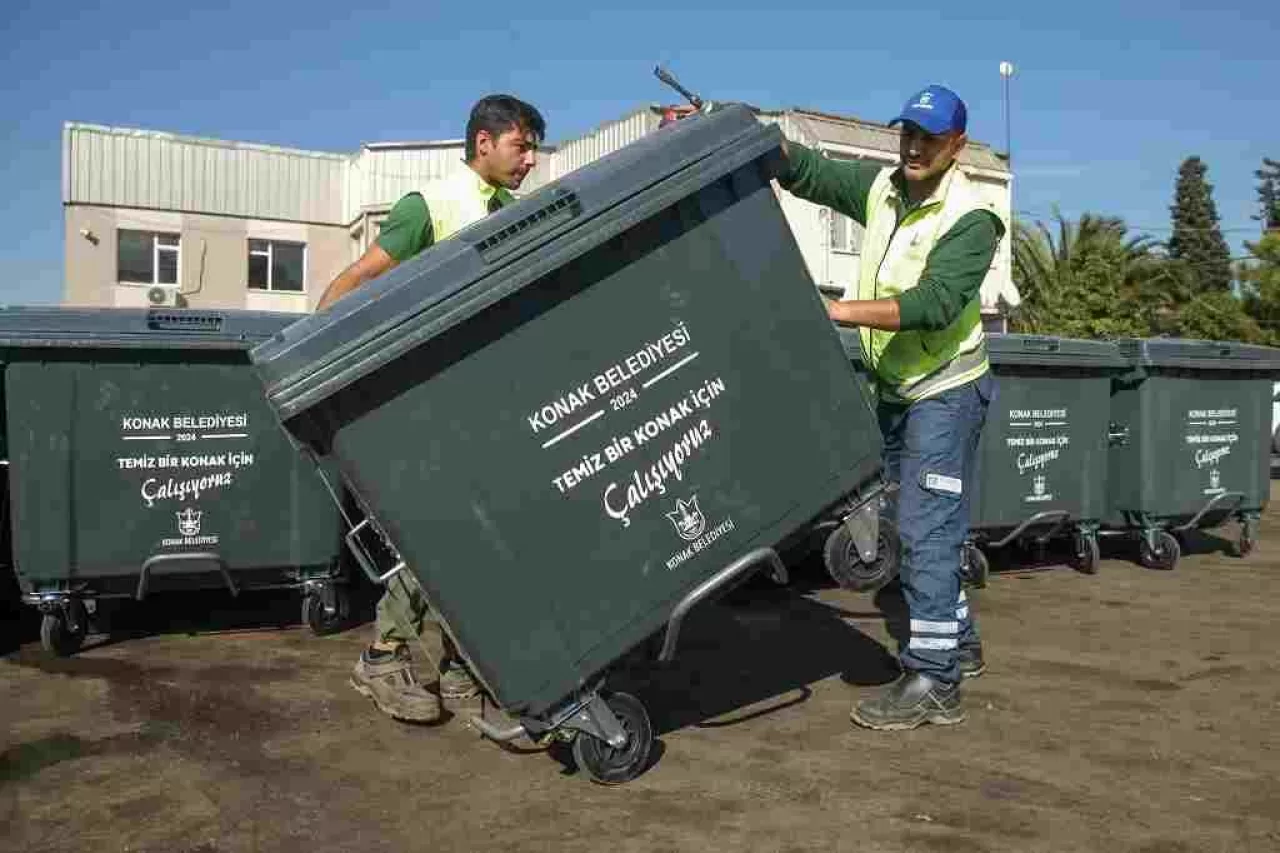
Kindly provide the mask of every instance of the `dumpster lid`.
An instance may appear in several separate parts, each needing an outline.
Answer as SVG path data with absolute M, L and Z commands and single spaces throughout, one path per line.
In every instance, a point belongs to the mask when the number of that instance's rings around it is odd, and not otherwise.
M 988 333 L 987 340 L 990 360 L 992 364 L 1012 366 L 1024 365 L 1068 367 L 1090 367 L 1122 369 L 1129 366 L 1115 342 L 1036 335 Z
M 105 308 L 83 308 L 40 306 L 0 307 L 0 348 L 162 348 L 243 349 L 265 340 L 299 318 L 299 314 L 237 310 Z
M 760 124 L 745 106 L 730 105 L 717 112 L 696 115 L 656 131 L 545 186 L 460 231 L 344 297 L 330 307 L 294 325 L 252 351 L 250 357 L 279 417 L 286 420 L 429 340 L 462 323 L 503 298 L 564 265 L 729 172 L 781 147 L 780 129 Z M 514 263 L 567 232 L 582 236 L 560 242 L 557 252 L 539 257 L 534 263 Z M 613 214 L 615 207 L 661 184 L 663 189 L 627 211 Z
M 1021 365 L 1123 369 L 1129 365 L 1114 342 L 1032 335 L 988 333 L 987 340 L 990 360 L 993 364 L 1014 366 Z M 837 326 L 848 359 L 858 363 L 862 361 L 858 329 Z
M 1280 373 L 1280 349 L 1229 341 L 1210 341 L 1190 339 L 1157 338 L 1153 339 L 1125 339 L 1117 342 L 1121 352 L 1132 364 L 1153 367 L 1168 367 L 1211 370 L 1259 371 Z

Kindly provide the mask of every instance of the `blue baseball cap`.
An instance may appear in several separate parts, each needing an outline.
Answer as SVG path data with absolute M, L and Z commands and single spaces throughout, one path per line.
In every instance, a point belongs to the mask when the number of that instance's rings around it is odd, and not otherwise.
M 910 98 L 899 115 L 890 122 L 890 126 L 900 122 L 911 122 L 921 127 L 930 134 L 939 135 L 953 131 L 965 132 L 967 124 L 967 110 L 964 103 L 957 94 L 945 87 L 938 85 L 931 85 L 921 90 Z

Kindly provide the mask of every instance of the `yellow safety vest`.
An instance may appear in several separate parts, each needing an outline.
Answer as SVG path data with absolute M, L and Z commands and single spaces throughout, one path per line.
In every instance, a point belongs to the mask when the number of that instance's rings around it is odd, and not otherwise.
M 869 300 L 895 297 L 916 287 L 924 271 L 929 254 L 938 241 L 961 217 L 975 210 L 988 210 L 1005 221 L 994 203 L 984 198 L 957 165 L 953 165 L 933 194 L 918 207 L 903 215 L 907 203 L 891 180 L 895 167 L 883 168 L 872 184 L 867 203 L 867 222 L 855 294 L 846 291 L 846 298 Z M 860 328 L 860 336 L 864 359 L 876 378 L 882 397 L 908 402 L 925 399 L 980 377 L 989 369 L 979 299 L 977 293 L 947 328 L 935 331 L 914 330 L 897 332 Z
M 488 215 L 488 206 L 491 199 L 497 194 L 503 206 L 513 203 L 514 198 L 508 190 L 491 186 L 468 166 L 454 174 L 429 184 L 421 193 L 427 203 L 432 223 L 434 241 L 439 242 Z

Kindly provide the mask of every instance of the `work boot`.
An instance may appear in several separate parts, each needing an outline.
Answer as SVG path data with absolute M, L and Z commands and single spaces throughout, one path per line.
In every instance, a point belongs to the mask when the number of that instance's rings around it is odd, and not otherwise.
M 472 698 L 479 695 L 482 689 L 466 665 L 459 661 L 450 661 L 440 680 L 441 693 L 444 698 L 454 700 L 463 700 Z
M 958 660 L 961 677 L 966 679 L 980 677 L 986 670 L 986 666 L 981 643 L 977 642 L 967 645 L 960 645 L 958 652 Z
M 438 722 L 443 715 L 441 696 L 419 683 L 411 668 L 411 659 L 406 647 L 400 646 L 393 652 L 380 652 L 374 649 L 365 649 L 354 668 L 349 682 L 355 690 L 372 700 L 379 710 L 398 720 L 421 723 Z
M 879 694 L 855 705 L 851 713 L 851 721 L 864 727 L 879 730 L 902 730 L 913 729 L 925 723 L 951 725 L 963 722 L 966 718 L 961 703 L 959 685 L 947 685 L 923 674 L 908 671 Z

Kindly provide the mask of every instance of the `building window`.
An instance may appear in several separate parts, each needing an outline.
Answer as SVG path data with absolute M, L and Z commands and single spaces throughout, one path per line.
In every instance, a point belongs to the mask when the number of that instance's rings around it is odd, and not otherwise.
M 858 254 L 861 250 L 863 231 L 862 226 L 855 222 L 849 217 L 832 211 L 830 215 L 830 245 L 832 251 L 841 253 Z
M 118 282 L 178 286 L 180 274 L 180 235 L 119 229 L 118 234 Z
M 304 292 L 305 244 L 251 239 L 248 243 L 248 287 L 252 289 L 299 293 Z

